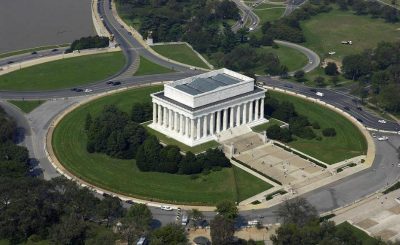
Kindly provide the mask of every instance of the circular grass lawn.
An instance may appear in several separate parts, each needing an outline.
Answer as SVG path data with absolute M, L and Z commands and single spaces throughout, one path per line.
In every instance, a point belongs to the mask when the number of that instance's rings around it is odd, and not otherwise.
M 105 53 L 68 58 L 36 65 L 8 73 L 0 76 L 0 90 L 25 91 L 32 91 L 51 90 L 67 88 L 84 85 L 105 79 L 115 74 L 123 68 L 126 62 L 123 54 L 120 52 L 115 52 Z
M 89 111 L 94 118 L 106 104 L 114 104 L 122 110 L 129 112 L 133 103 L 151 101 L 150 93 L 162 90 L 162 86 L 152 86 L 127 91 L 101 98 L 83 105 L 65 116 L 57 126 L 54 132 L 52 142 L 55 154 L 64 167 L 77 176 L 97 186 L 119 193 L 149 200 L 174 203 L 201 204 L 215 204 L 219 201 L 224 200 L 240 201 L 266 190 L 272 186 L 249 174 L 237 168 L 225 168 L 220 171 L 212 172 L 207 175 L 200 174 L 197 178 L 184 175 L 150 172 L 140 172 L 136 166 L 135 160 L 123 160 L 111 158 L 104 154 L 91 154 L 86 151 L 86 145 L 87 141 L 86 134 L 83 129 L 86 115 Z

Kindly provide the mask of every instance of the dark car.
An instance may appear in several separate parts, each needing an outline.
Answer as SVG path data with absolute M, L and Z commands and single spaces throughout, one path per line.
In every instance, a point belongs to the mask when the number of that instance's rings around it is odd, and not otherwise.
M 356 121 L 362 122 L 364 121 L 360 118 L 355 118 L 358 120 Z
M 289 84 L 284 84 L 284 87 L 291 88 L 293 88 L 293 85 Z
M 362 107 L 357 107 L 357 111 L 358 110 L 362 111 Z
M 117 81 L 116 81 L 112 83 L 112 86 L 116 86 L 121 85 L 121 82 Z
M 127 205 L 128 204 L 132 204 L 130 205 L 136 204 L 131 200 L 126 200 Z
M 350 111 L 350 108 L 348 106 L 344 106 L 344 109 L 348 111 Z
M 111 81 L 107 81 L 106 83 L 107 85 L 111 85 L 115 82 Z
M 7 64 L 11 64 L 15 62 L 13 61 L 8 61 Z
M 35 51 L 34 51 L 30 54 L 35 55 L 38 53 Z
M 52 49 L 51 52 L 55 52 L 59 50 L 56 48 L 54 49 Z
M 71 91 L 80 92 L 84 91 L 82 90 L 84 89 L 76 88 L 72 88 Z
M 316 93 L 318 91 L 315 89 L 310 89 L 310 91 Z

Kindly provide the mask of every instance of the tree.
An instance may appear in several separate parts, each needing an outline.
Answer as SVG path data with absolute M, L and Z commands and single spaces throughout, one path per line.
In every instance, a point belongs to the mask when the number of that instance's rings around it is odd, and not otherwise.
M 337 85 L 339 81 L 339 77 L 336 75 L 331 77 L 331 81 L 334 86 L 338 86 Z
M 238 210 L 234 202 L 226 200 L 220 202 L 216 205 L 216 209 L 215 211 L 222 216 L 228 219 L 230 219 L 234 220 L 238 215 Z
M 339 74 L 337 65 L 335 64 L 337 63 L 332 62 L 328 62 L 326 67 L 324 68 L 325 74 L 330 76 L 334 76 L 338 74 Z
M 319 87 L 323 86 L 324 84 L 325 78 L 321 76 L 317 76 L 314 80 L 315 84 Z
M 304 198 L 295 198 L 285 202 L 279 206 L 277 213 L 279 217 L 283 222 L 283 224 L 294 224 L 298 226 L 303 226 L 308 223 L 313 221 L 318 220 L 317 210 Z
M 100 203 L 98 206 L 99 213 L 100 217 L 107 220 L 106 223 L 106 227 L 109 227 L 110 223 L 118 218 L 122 217 L 124 210 L 121 204 L 121 202 L 119 198 L 110 196 L 105 196 L 105 197 Z
M 150 230 L 150 225 L 152 220 L 152 216 L 151 212 L 145 204 L 136 204 L 131 206 L 126 215 L 122 221 L 122 226 L 121 231 L 122 235 L 129 245 L 131 244 L 142 236 L 148 234 Z
M 188 210 L 188 215 L 189 219 L 193 220 L 193 225 L 195 228 L 199 226 L 204 219 L 204 216 L 202 212 L 197 209 L 193 209 L 189 211 Z
M 85 123 L 84 129 L 87 130 L 85 131 L 89 130 L 90 127 L 92 123 L 92 117 L 90 113 L 87 113 Z
M 177 224 L 170 224 L 165 226 L 154 231 L 152 235 L 152 243 L 153 245 L 153 240 L 155 240 L 155 244 L 166 244 L 175 245 L 186 244 L 187 240 L 188 240 L 186 236 L 184 228 L 181 225 Z
M 52 241 L 57 244 L 84 244 L 85 238 L 85 233 L 87 226 L 83 221 L 75 216 L 76 215 L 71 214 L 71 215 L 62 218 L 61 222 L 53 227 L 50 233 L 52 236 Z
M 234 227 L 234 222 L 233 220 L 222 215 L 216 215 L 213 220 L 211 220 L 210 227 L 210 231 L 211 239 L 213 244 L 224 245 L 228 245 L 233 243 Z
M 297 80 L 295 81 L 302 82 L 304 80 L 305 72 L 303 70 L 299 70 L 294 73 L 294 78 Z
M 368 57 L 366 57 L 360 54 L 355 54 L 357 55 L 352 55 L 346 56 L 343 58 L 342 65 L 342 69 L 343 73 L 346 78 L 354 80 L 358 80 L 361 76 L 369 74 L 372 70 L 372 66 Z
M 323 136 L 328 137 L 332 137 L 336 136 L 336 130 L 333 128 L 326 128 L 322 130 L 322 132 Z

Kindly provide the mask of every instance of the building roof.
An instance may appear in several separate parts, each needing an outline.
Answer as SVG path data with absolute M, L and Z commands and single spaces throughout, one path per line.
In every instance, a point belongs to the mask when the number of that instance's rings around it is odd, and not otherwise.
M 224 74 L 219 74 L 211 76 L 204 78 L 199 77 L 195 78 L 190 82 L 182 84 L 176 85 L 175 88 L 191 95 L 196 95 L 208 92 L 224 86 L 228 86 L 233 84 L 237 84 L 243 81 L 230 75 L 222 73 Z

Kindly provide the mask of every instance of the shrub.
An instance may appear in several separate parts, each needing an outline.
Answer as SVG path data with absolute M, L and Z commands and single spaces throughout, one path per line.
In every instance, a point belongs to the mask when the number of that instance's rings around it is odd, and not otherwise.
M 328 62 L 327 65 L 324 70 L 326 75 L 333 76 L 337 75 L 339 72 L 338 73 L 338 68 L 336 64 L 337 63 L 332 62 Z
M 318 122 L 313 122 L 312 125 L 313 129 L 320 129 L 320 126 Z
M 336 136 L 336 130 L 333 128 L 325 128 L 324 130 L 323 128 L 322 134 L 326 137 L 332 137 Z

